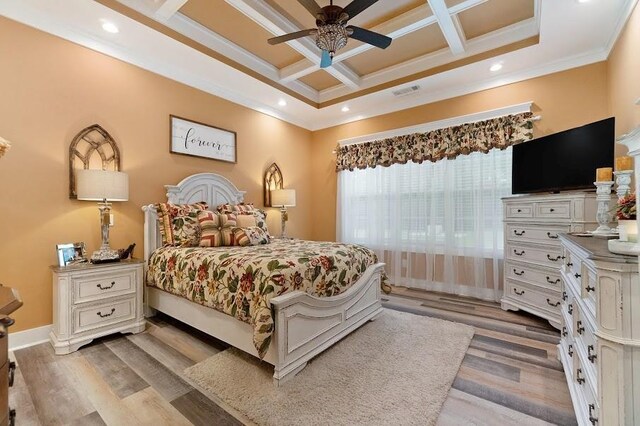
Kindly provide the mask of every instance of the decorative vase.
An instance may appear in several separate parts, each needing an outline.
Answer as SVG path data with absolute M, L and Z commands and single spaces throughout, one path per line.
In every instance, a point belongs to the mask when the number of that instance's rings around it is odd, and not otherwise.
M 636 220 L 618 220 L 619 240 L 625 242 L 638 242 L 638 228 Z

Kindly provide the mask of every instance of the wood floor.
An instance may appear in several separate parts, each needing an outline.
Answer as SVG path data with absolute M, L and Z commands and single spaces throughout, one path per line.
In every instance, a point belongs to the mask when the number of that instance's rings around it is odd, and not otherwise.
M 182 370 L 226 348 L 224 344 L 170 318 L 161 316 L 151 319 L 146 332 L 136 335 L 106 337 L 68 356 L 55 356 L 48 343 L 16 351 L 13 355 L 18 364 L 15 385 L 10 396 L 11 406 L 17 409 L 17 425 L 150 425 L 230 425 L 251 424 L 246 419 L 222 402 L 210 399 L 183 379 Z M 475 327 L 476 332 L 440 416 L 439 425 L 538 425 L 552 423 L 570 426 L 576 422 L 562 368 L 556 358 L 556 346 L 559 334 L 545 322 L 527 314 L 503 312 L 497 304 L 453 296 L 394 287 L 394 293 L 385 297 L 384 304 L 388 308 L 465 323 Z

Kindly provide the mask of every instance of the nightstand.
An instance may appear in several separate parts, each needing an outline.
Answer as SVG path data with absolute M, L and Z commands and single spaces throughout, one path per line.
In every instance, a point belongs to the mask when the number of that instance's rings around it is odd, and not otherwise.
M 57 355 L 72 353 L 96 338 L 115 333 L 138 333 L 144 331 L 145 323 L 143 312 L 143 260 L 133 259 L 115 263 L 95 264 L 88 263 L 64 267 L 52 266 L 53 276 L 53 329 L 50 334 L 50 341 Z

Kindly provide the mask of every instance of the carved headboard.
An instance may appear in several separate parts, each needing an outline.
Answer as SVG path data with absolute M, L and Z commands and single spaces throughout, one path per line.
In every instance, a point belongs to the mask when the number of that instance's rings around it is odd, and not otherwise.
M 213 173 L 201 173 L 187 177 L 176 185 L 165 185 L 167 192 L 167 201 L 176 204 L 186 204 L 204 201 L 208 203 L 211 209 L 215 209 L 218 205 L 226 203 L 236 204 L 244 201 L 245 191 L 239 191 L 234 184 L 224 177 Z M 154 203 L 141 207 L 145 214 L 144 235 L 144 258 L 147 263 L 152 252 L 163 245 L 159 230 L 156 209 Z

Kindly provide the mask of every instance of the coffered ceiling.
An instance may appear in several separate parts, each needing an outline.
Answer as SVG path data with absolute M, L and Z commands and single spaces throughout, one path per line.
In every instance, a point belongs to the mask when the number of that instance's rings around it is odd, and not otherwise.
M 391 46 L 384 51 L 350 39 L 346 47 L 336 52 L 333 67 L 319 69 L 320 52 L 311 37 L 273 46 L 267 44 L 267 38 L 315 26 L 313 18 L 296 0 L 66 0 L 62 2 L 47 0 L 0 0 L 0 15 L 23 23 L 231 101 L 312 130 L 354 121 L 491 88 L 605 60 L 638 0 L 380 0 L 349 23 L 387 35 L 393 39 Z M 102 28 L 106 21 L 118 30 L 110 32 Z M 334 0 L 344 7 L 350 0 Z M 320 5 L 326 5 L 329 0 L 317 0 Z
M 413 76 L 418 77 L 437 67 L 448 64 L 453 68 L 470 63 L 461 59 L 472 57 L 497 49 L 504 53 L 538 43 L 540 0 L 379 0 L 348 23 L 393 37 L 392 45 L 384 51 L 350 38 L 348 45 L 337 52 L 331 68 L 319 69 L 321 51 L 311 36 L 274 46 L 267 43 L 268 38 L 316 26 L 315 19 L 297 0 L 116 0 L 124 5 L 176 32 L 221 53 L 239 70 L 252 69 L 268 84 L 287 89 L 301 100 L 320 107 L 329 105 L 337 99 L 343 101 L 393 86 Z M 334 5 L 346 7 L 352 0 L 335 0 Z M 327 6 L 330 0 L 317 0 L 320 6 Z

